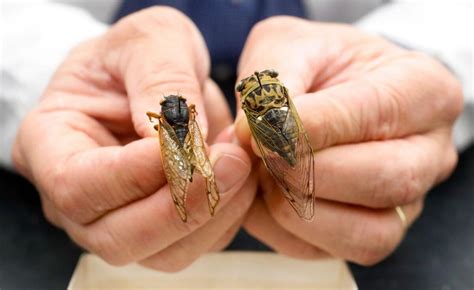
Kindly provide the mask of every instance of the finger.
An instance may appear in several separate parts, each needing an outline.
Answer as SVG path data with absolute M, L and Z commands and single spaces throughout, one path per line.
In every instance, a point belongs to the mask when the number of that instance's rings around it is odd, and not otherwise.
M 301 28 L 300 34 L 305 32 L 307 22 L 298 20 L 281 17 L 278 21 L 266 20 L 261 22 L 254 27 L 248 37 L 239 61 L 237 82 L 251 75 L 256 71 L 261 71 L 267 69 L 275 69 L 279 74 L 278 79 L 286 86 L 291 96 L 298 96 L 307 92 L 311 87 L 314 79 L 325 66 L 323 58 L 312 58 L 316 46 L 298 45 L 296 39 L 293 43 L 287 39 L 284 40 L 274 35 L 281 35 L 281 31 L 278 27 L 287 29 L 291 27 L 296 27 Z M 241 93 L 236 93 L 237 111 L 237 115 L 235 123 L 235 130 L 239 140 L 241 143 L 247 145 L 249 140 L 250 132 L 245 116 L 241 109 Z
M 199 113 L 198 118 L 203 135 L 207 135 L 207 123 L 202 88 L 209 71 L 209 57 L 203 40 L 197 28 L 186 16 L 177 10 L 165 7 L 156 7 L 141 11 L 123 19 L 112 28 L 105 37 L 104 46 L 104 60 L 106 68 L 124 83 L 129 97 L 133 123 L 138 134 L 143 137 L 156 135 L 145 113 L 149 111 L 159 111 L 159 102 L 163 95 L 179 94 L 187 98 L 189 104 L 195 104 Z
M 246 217 L 244 224 L 246 231 L 257 239 L 270 247 L 275 251 L 281 254 L 300 259 L 317 259 L 327 257 L 327 253 L 307 242 L 299 238 L 283 228 L 270 214 L 266 206 L 261 198 L 257 198 L 254 202 Z
M 328 148 L 316 153 L 314 158 L 316 194 L 319 198 L 375 208 L 392 208 L 399 205 L 409 204 L 422 197 L 428 190 L 451 172 L 456 164 L 457 154 L 451 140 L 449 129 L 443 129 L 423 135 L 416 135 L 405 138 L 385 141 L 376 141 L 357 144 L 342 145 Z
M 246 77 L 256 70 L 274 68 L 280 71 L 279 79 L 287 87 L 315 149 L 322 149 L 333 145 L 403 137 L 407 135 L 426 132 L 443 124 L 451 123 L 458 116 L 463 104 L 460 84 L 443 66 L 432 59 L 419 53 L 403 51 L 383 43 L 383 63 L 379 60 L 370 67 L 368 62 L 365 70 L 352 72 L 352 67 L 358 59 L 347 59 L 347 53 L 340 58 L 345 60 L 340 62 L 335 53 L 345 46 L 351 46 L 352 42 L 340 44 L 331 50 L 323 42 L 317 41 L 318 37 L 328 37 L 317 32 L 326 30 L 323 27 L 285 18 L 272 21 L 264 21 L 253 30 L 246 44 L 239 66 L 239 79 Z M 236 132 L 241 143 L 248 144 L 250 133 L 241 111 L 236 121 Z M 298 32 L 292 31 L 286 39 L 279 38 L 282 27 L 297 27 Z M 351 29 L 334 29 L 346 37 Z M 302 37 L 306 34 L 314 37 Z M 318 88 L 324 89 L 313 93 Z M 367 42 L 375 40 L 367 38 Z
M 186 202 L 186 206 L 188 214 L 188 221 L 183 224 L 172 201 L 168 186 L 164 186 L 154 194 L 111 212 L 95 222 L 87 226 L 79 227 L 74 224 L 67 224 L 68 231 L 75 241 L 102 257 L 111 264 L 120 264 L 143 259 L 162 250 L 178 240 L 188 235 L 208 222 L 211 217 L 209 211 L 206 198 L 204 181 L 200 178 L 196 178 L 188 190 L 188 196 Z M 218 213 L 240 189 L 250 172 L 250 161 L 244 151 L 236 146 L 229 144 L 217 144 L 210 147 L 211 157 L 213 161 L 217 185 L 222 196 L 217 210 Z
M 95 120 L 81 113 L 69 111 L 63 112 L 33 113 L 24 121 L 18 142 L 32 173 L 32 177 L 41 192 L 46 195 L 56 206 L 60 210 L 73 220 L 80 223 L 88 223 L 110 210 L 132 201 L 139 199 L 154 192 L 166 182 L 161 165 L 159 150 L 159 141 L 155 138 L 149 138 L 132 142 L 124 146 L 114 146 L 114 140 L 110 133 Z M 38 140 L 35 144 L 28 140 Z
M 316 149 L 328 147 L 332 145 L 403 137 L 411 134 L 422 133 L 445 124 L 451 123 L 462 106 L 457 98 L 460 88 L 458 83 L 447 71 L 434 61 L 414 53 L 408 53 L 411 57 L 407 56 L 390 65 L 384 66 L 357 79 L 348 81 L 305 96 L 300 96 L 295 102 L 311 141 Z
M 244 215 L 252 203 L 256 190 L 256 178 L 255 174 L 248 178 L 243 186 L 239 191 L 219 213 L 207 223 L 190 234 L 161 251 L 141 261 L 140 264 L 155 269 L 168 272 L 175 272 L 183 269 L 189 265 L 203 254 L 209 251 L 217 241 L 223 238 L 227 241 L 234 237 L 241 223 L 236 224 Z
M 234 239 L 235 237 L 238 233 L 242 226 L 243 220 L 244 220 L 244 216 L 243 216 L 228 229 L 211 247 L 208 251 L 211 252 L 219 252 L 225 250 Z
M 209 144 L 213 144 L 217 136 L 227 127 L 232 124 L 232 118 L 230 110 L 224 95 L 220 89 L 217 85 L 212 79 L 208 79 L 204 85 L 204 92 L 205 108 L 209 125 L 209 131 L 208 135 L 207 140 Z
M 405 233 L 405 226 L 394 209 L 381 209 L 377 210 L 316 199 L 315 217 L 312 222 L 302 221 L 280 194 L 274 193 L 263 196 L 272 216 L 283 228 L 305 241 L 335 256 L 365 265 L 371 265 L 381 260 L 390 254 L 400 242 Z M 407 222 L 410 226 L 422 211 L 422 201 L 419 200 L 411 204 L 403 206 L 403 210 L 407 218 Z

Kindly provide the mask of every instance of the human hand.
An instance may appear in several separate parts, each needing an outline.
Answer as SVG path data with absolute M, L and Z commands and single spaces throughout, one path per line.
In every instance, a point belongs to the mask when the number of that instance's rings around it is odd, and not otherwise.
M 280 73 L 279 79 L 288 88 L 314 149 L 316 199 L 315 216 L 312 222 L 302 221 L 288 203 L 261 163 L 260 166 L 260 182 L 264 193 L 255 200 L 244 224 L 247 231 L 279 252 L 299 258 L 312 258 L 331 255 L 366 265 L 374 264 L 392 252 L 403 238 L 405 229 L 394 208 L 401 205 L 409 226 L 421 213 L 424 196 L 430 188 L 447 177 L 452 171 L 457 161 L 457 154 L 451 138 L 453 123 L 462 110 L 462 93 L 459 83 L 447 69 L 431 58 L 420 53 L 404 50 L 379 37 L 371 36 L 345 25 L 315 23 L 291 17 L 275 17 L 258 23 L 250 33 L 239 63 L 239 80 L 264 69 L 274 69 Z M 240 142 L 245 149 L 252 145 L 250 132 L 243 113 L 239 112 L 235 127 Z M 259 155 L 254 145 L 253 150 Z
M 209 149 L 221 197 L 215 217 L 211 219 L 208 209 L 204 182 L 198 178 L 190 187 L 187 202 L 189 217 L 187 224 L 182 222 L 172 202 L 162 167 L 158 138 L 145 113 L 158 108 L 160 99 L 163 95 L 180 93 L 196 106 L 200 127 L 210 142 L 231 122 L 230 113 L 217 87 L 209 78 L 209 56 L 203 40 L 195 26 L 182 14 L 170 8 L 150 8 L 127 17 L 115 25 L 104 35 L 80 45 L 72 51 L 51 80 L 38 107 L 27 116 L 19 131 L 14 149 L 14 161 L 18 170 L 33 182 L 39 190 L 45 215 L 51 222 L 65 230 L 79 245 L 100 256 L 110 263 L 118 265 L 134 261 L 159 270 L 176 271 L 189 264 L 205 251 L 224 248 L 239 228 L 244 216 L 254 197 L 256 182 L 252 176 L 246 181 L 250 171 L 250 160 L 243 150 L 232 144 L 213 144 Z

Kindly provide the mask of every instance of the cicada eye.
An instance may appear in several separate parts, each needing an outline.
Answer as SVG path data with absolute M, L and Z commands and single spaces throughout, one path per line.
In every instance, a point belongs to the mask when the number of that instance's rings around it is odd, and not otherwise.
M 243 82 L 241 81 L 236 85 L 235 89 L 236 91 L 241 92 L 244 88 Z
M 275 78 L 278 76 L 278 72 L 272 69 L 269 69 L 268 72 L 270 76 L 270 77 Z

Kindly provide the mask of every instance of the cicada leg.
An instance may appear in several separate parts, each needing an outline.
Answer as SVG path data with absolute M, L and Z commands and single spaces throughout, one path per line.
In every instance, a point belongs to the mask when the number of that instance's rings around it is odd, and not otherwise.
M 157 131 L 159 131 L 159 122 L 162 117 L 161 114 L 160 114 L 153 112 L 149 111 L 145 113 L 148 117 L 150 121 L 150 122 L 154 124 L 154 129 Z M 158 121 L 158 123 L 153 121 L 156 120 Z
M 195 108 L 195 104 L 191 104 L 188 106 L 190 113 L 190 120 L 194 120 L 196 118 L 194 117 L 198 115 L 198 114 Z

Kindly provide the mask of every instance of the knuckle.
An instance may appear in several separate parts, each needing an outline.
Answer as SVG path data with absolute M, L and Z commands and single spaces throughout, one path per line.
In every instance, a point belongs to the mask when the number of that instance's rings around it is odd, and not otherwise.
M 449 175 L 452 171 L 453 172 L 457 165 L 459 160 L 459 156 L 457 151 L 453 146 L 449 151 L 447 158 L 446 165 L 446 170 L 448 173 Z
M 197 29 L 188 17 L 177 9 L 171 7 L 155 6 L 131 14 L 118 21 L 106 34 L 106 41 L 108 50 L 119 47 L 125 43 L 125 45 L 132 45 L 131 48 L 138 49 L 139 47 L 133 46 L 138 44 L 145 38 L 160 40 L 161 41 L 166 33 L 173 35 L 187 36 L 197 33 Z
M 180 11 L 174 8 L 165 6 L 157 6 L 145 9 L 144 9 L 129 16 L 124 18 L 121 22 L 131 27 L 133 31 L 138 33 L 138 35 L 148 35 L 152 33 L 156 33 L 156 31 L 150 30 L 152 27 L 163 29 L 173 29 L 182 28 L 181 32 L 186 31 L 192 26 L 192 23 L 187 16 Z
M 452 146 L 451 147 L 446 155 L 444 163 L 443 168 L 440 174 L 440 179 L 443 180 L 450 176 L 452 172 L 453 172 L 457 165 L 459 158 L 457 150 Z
M 199 95 L 200 85 L 194 71 L 183 69 L 184 65 L 179 65 L 176 60 L 163 59 L 160 63 L 157 63 L 154 70 L 150 72 L 147 77 L 138 82 L 137 87 L 138 91 L 154 97 L 158 93 L 175 93 L 176 88 L 179 88 L 181 93 L 186 94 Z
M 44 179 L 46 184 L 45 191 L 47 194 L 54 207 L 71 220 L 78 223 L 83 224 L 88 223 L 103 212 L 104 208 L 102 203 L 93 198 L 91 192 L 86 190 L 84 186 L 74 181 L 74 174 L 71 173 L 75 170 L 65 165 L 73 159 L 72 157 L 51 167 L 44 175 Z
M 421 175 L 420 160 L 417 158 L 410 158 L 404 150 L 399 150 L 394 156 L 393 162 L 385 163 L 381 164 L 382 168 L 380 170 L 370 194 L 371 199 L 376 206 L 377 207 L 393 207 L 404 204 L 408 204 L 418 198 L 424 191 L 424 186 Z
M 45 217 L 47 221 L 48 221 L 55 226 L 59 228 L 61 228 L 62 227 L 58 218 L 56 214 L 55 210 L 47 201 L 42 198 L 42 209 Z
M 268 33 L 276 32 L 280 32 L 283 30 L 287 31 L 288 29 L 297 26 L 307 21 L 294 17 L 290 16 L 273 16 L 260 21 L 255 24 L 251 30 L 249 34 L 249 38 L 257 37 Z
M 49 193 L 49 198 L 56 208 L 64 214 L 69 217 L 75 217 L 77 210 L 81 205 L 80 205 L 67 184 L 68 175 L 64 164 L 57 164 L 45 173 L 45 180 L 52 180 L 51 186 L 47 186 L 47 190 Z
M 420 52 L 412 52 L 411 54 L 424 65 L 423 75 L 428 79 L 421 80 L 431 84 L 431 89 L 426 91 L 428 96 L 430 97 L 430 102 L 435 112 L 439 112 L 443 119 L 452 122 L 455 118 L 461 114 L 464 106 L 463 88 L 461 83 L 452 72 L 449 67 L 445 64 L 432 57 Z M 433 96 L 438 96 L 435 98 L 431 97 Z
M 164 25 L 169 25 L 175 23 L 183 23 L 190 24 L 191 22 L 187 16 L 179 10 L 175 8 L 168 6 L 156 6 L 144 10 L 141 12 L 145 16 L 152 17 L 156 23 Z
M 445 73 L 439 73 L 437 79 L 438 86 L 436 88 L 438 92 L 435 104 L 437 110 L 443 118 L 443 120 L 451 122 L 455 120 L 462 112 L 464 108 L 464 99 L 462 87 L 461 82 L 449 71 L 445 70 Z
M 373 265 L 379 262 L 389 255 L 394 250 L 396 243 L 399 230 L 387 225 L 380 216 L 377 218 L 373 218 L 357 225 L 355 227 L 354 233 L 352 238 L 352 242 L 354 246 L 352 256 L 350 259 L 359 264 L 368 266 Z
M 464 99 L 462 85 L 460 81 L 452 76 L 448 82 L 447 87 L 448 105 L 450 109 L 449 111 L 451 116 L 455 118 L 461 114 L 464 108 Z
M 405 160 L 399 168 L 397 173 L 400 178 L 396 183 L 394 179 L 393 187 L 395 187 L 392 193 L 392 205 L 394 206 L 409 203 L 418 198 L 423 192 L 423 185 L 420 167 L 420 163 L 418 158 L 408 158 L 405 156 L 401 156 L 400 160 Z
M 405 105 L 403 102 L 404 99 L 403 94 L 399 89 L 392 85 L 387 83 L 377 83 L 367 82 L 367 86 L 372 90 L 373 94 L 372 93 L 374 103 L 377 104 L 377 122 L 371 122 L 370 119 L 365 119 L 364 131 L 362 135 L 366 138 L 388 139 L 390 136 L 394 136 L 400 128 L 401 116 L 403 116 L 402 109 Z

